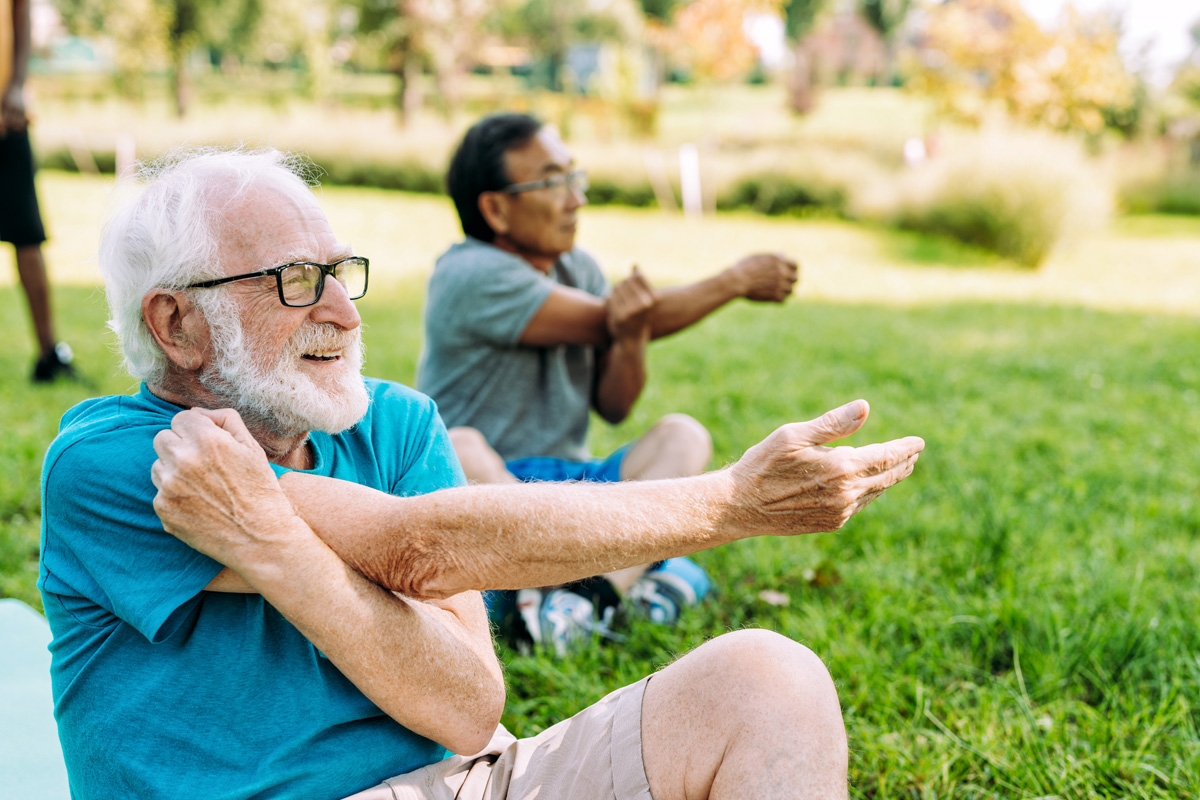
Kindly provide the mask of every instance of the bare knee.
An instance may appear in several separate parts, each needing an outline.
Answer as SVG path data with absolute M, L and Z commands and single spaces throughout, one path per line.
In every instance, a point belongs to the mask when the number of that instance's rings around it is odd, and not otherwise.
M 516 480 L 508 471 L 502 458 L 491 446 L 481 432 L 471 427 L 456 427 L 448 430 L 448 436 L 462 467 L 467 480 L 472 483 L 491 483 L 510 482 Z
M 643 708 L 644 757 L 655 797 L 670 798 L 695 796 L 722 797 L 744 796 L 750 785 L 762 789 L 750 796 L 773 797 L 844 796 L 848 756 L 845 730 L 834 685 L 822 661 L 806 647 L 770 631 L 744 630 L 717 637 L 655 675 L 647 687 Z M 768 785 L 785 787 L 782 794 L 775 793 Z
M 691 416 L 680 413 L 673 413 L 663 417 L 638 441 L 627 455 L 622 467 L 622 479 L 654 479 L 692 476 L 703 473 L 707 468 L 712 456 L 712 439 L 706 428 Z
M 768 691 L 755 694 L 772 702 L 779 699 L 779 693 L 789 686 L 809 697 L 826 695 L 836 700 L 836 690 L 828 671 L 821 659 L 809 648 L 784 636 L 768 630 L 748 629 L 728 633 L 713 639 L 696 653 L 706 651 L 704 656 L 712 661 L 712 669 L 730 675 L 733 682 L 746 684 L 748 689 L 763 687 Z
M 660 428 L 669 440 L 702 456 L 702 464 L 699 471 L 703 470 L 712 456 L 712 441 L 710 433 L 699 421 L 689 415 L 681 413 L 673 413 L 662 417 L 655 427 Z

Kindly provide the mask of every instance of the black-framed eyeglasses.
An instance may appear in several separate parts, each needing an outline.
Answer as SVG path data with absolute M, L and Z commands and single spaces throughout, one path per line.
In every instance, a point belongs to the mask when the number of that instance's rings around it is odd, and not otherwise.
M 283 305 L 291 307 L 303 307 L 315 304 L 319 301 L 324 288 L 326 276 L 331 276 L 345 287 L 350 300 L 355 300 L 364 296 L 367 290 L 369 259 L 359 256 L 351 256 L 327 265 L 311 262 L 294 262 L 256 272 L 195 283 L 185 287 L 189 289 L 214 287 L 232 282 L 262 277 L 272 276 L 276 278 L 279 299 Z
M 558 189 L 565 186 L 569 192 L 578 192 L 585 195 L 589 187 L 588 177 L 586 171 L 581 169 L 577 169 L 568 172 L 558 173 L 540 180 L 511 184 L 503 188 L 504 193 L 514 194 L 546 188 Z

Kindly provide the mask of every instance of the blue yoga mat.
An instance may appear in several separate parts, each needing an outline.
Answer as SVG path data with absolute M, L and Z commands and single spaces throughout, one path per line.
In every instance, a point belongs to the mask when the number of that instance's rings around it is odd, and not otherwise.
M 0 775 L 2 779 L 0 794 L 6 800 L 70 800 L 69 788 L 54 717 L 50 679 L 50 655 L 47 647 L 52 637 L 46 620 L 34 609 L 16 599 L 1 599 L 0 604 Z

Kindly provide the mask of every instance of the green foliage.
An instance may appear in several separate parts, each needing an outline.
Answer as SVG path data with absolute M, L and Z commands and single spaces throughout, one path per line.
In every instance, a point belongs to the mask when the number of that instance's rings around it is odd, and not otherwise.
M 1172 171 L 1166 174 L 1138 179 L 1121 186 L 1119 190 L 1119 201 L 1122 209 L 1128 213 L 1154 213 L 1200 215 L 1200 169 L 1194 167 Z
M 911 0 L 860 0 L 859 7 L 862 14 L 881 36 L 889 40 L 903 24 L 909 12 L 911 5 Z
M 890 214 L 890 221 L 904 228 L 949 236 L 999 254 L 1029 268 L 1038 267 L 1061 242 L 1103 222 L 1109 213 L 1110 192 L 1076 145 L 1064 140 L 1012 132 L 966 140 L 920 170 L 912 172 L 900 188 L 900 196 Z
M 835 214 L 843 214 L 846 210 L 848 190 L 846 186 L 834 181 L 824 181 L 817 175 L 802 176 L 771 172 L 744 177 L 728 190 L 717 197 L 717 207 L 722 210 L 745 209 L 768 215 L 779 215 L 817 208 L 826 209 Z
M 322 172 L 321 183 L 332 185 L 361 186 L 429 194 L 440 194 L 445 192 L 444 170 L 416 160 L 387 162 L 347 156 L 336 158 L 322 158 L 316 162 Z
M 794 41 L 799 41 L 813 28 L 817 20 L 830 4 L 828 0 L 788 0 L 784 6 L 785 28 L 788 37 Z

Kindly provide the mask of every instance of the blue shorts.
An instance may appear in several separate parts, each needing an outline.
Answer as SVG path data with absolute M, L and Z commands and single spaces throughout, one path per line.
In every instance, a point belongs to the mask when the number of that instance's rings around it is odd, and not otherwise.
M 614 482 L 621 481 L 620 470 L 623 459 L 631 445 L 625 445 L 606 458 L 580 462 L 551 457 L 529 457 L 506 462 L 506 466 L 510 473 L 523 482 L 541 481 L 571 481 Z

